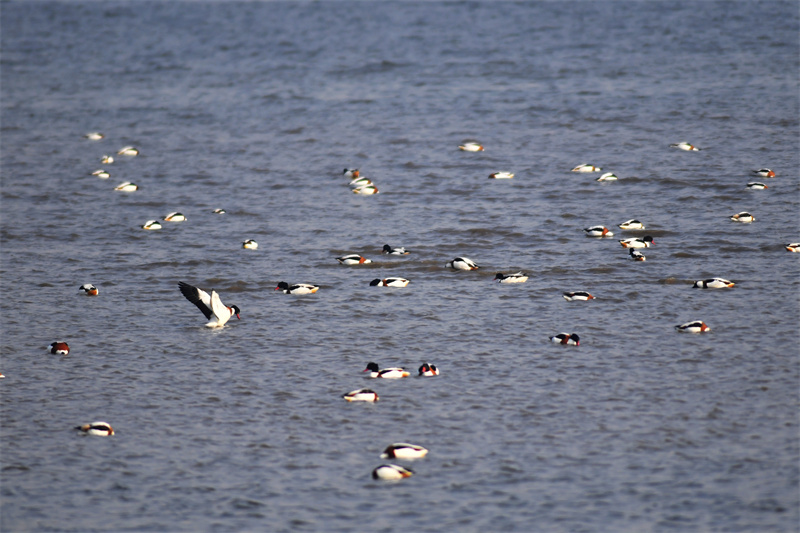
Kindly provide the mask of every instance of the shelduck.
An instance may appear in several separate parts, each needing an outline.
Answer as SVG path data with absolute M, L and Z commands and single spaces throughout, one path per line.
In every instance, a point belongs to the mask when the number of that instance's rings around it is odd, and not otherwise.
M 646 257 L 643 253 L 636 249 L 630 247 L 629 251 L 629 255 L 632 260 L 637 261 L 646 261 Z
M 403 247 L 392 247 L 386 243 L 382 249 L 382 253 L 392 255 L 408 255 L 410 252 Z
M 650 246 L 656 244 L 651 236 L 645 236 L 641 238 L 634 238 L 621 240 L 619 241 L 622 246 L 626 248 L 646 248 Z
M 132 146 L 126 146 L 118 151 L 117 154 L 120 155 L 131 156 L 129 157 L 135 156 L 139 154 L 139 150 L 136 148 Z
M 102 140 L 105 136 L 105 135 L 99 132 L 90 132 L 84 135 L 86 139 L 95 141 Z
M 614 181 L 618 180 L 618 177 L 614 174 L 610 172 L 609 172 L 602 174 L 600 177 L 596 178 L 596 181 L 601 182 L 610 181 Z
M 680 325 L 676 325 L 675 329 L 681 332 L 696 333 L 710 332 L 711 328 L 706 324 L 702 321 L 692 321 Z
M 184 297 L 197 306 L 204 315 L 209 321 L 205 327 L 223 327 L 234 314 L 240 320 L 240 310 L 236 305 L 228 306 L 222 303 L 218 294 L 212 289 L 210 295 L 205 291 L 181 281 L 178 285 L 180 290 Z
M 509 274 L 505 274 L 498 272 L 495 277 L 494 280 L 500 283 L 506 284 L 515 283 L 523 283 L 528 280 L 528 276 L 521 271 Z
M 124 182 L 116 186 L 114 190 L 118 191 L 127 192 L 133 192 L 138 190 L 138 186 L 134 183 L 127 181 L 129 182 Z
M 776 175 L 774 171 L 768 168 L 763 168 L 756 170 L 752 170 L 752 173 L 761 177 L 765 177 L 772 178 Z
M 373 479 L 388 480 L 398 480 L 409 477 L 413 475 L 413 471 L 407 468 L 398 465 L 390 464 L 386 464 L 375 468 L 372 472 Z
M 275 289 L 281 291 L 285 294 L 303 295 L 316 293 L 319 289 L 319 286 L 305 283 L 299 283 L 290 285 L 283 281 L 280 281 Z
M 429 450 L 421 446 L 408 443 L 395 443 L 390 445 L 381 453 L 380 457 L 383 458 L 411 459 L 416 459 L 424 457 L 426 456 Z
M 375 279 L 370 282 L 370 286 L 377 286 L 400 287 L 405 287 L 409 284 L 409 280 L 402 278 L 392 277 L 394 278 Z
M 182 222 L 187 220 L 187 218 L 182 213 L 178 212 L 172 212 L 165 216 L 163 220 L 165 221 L 172 222 Z
M 145 224 L 141 226 L 143 229 L 148 230 L 158 230 L 162 229 L 162 225 L 156 220 L 148 220 Z
M 57 341 L 50 344 L 48 348 L 51 354 L 60 355 L 68 355 L 70 351 L 68 344 L 64 341 Z
M 113 156 L 105 155 L 103 155 L 100 160 L 102 164 L 111 164 L 115 161 L 114 160 Z
M 367 366 L 362 372 L 369 372 L 369 377 L 373 378 L 394 379 L 398 379 L 410 376 L 410 373 L 399 367 L 393 367 L 384 369 L 380 369 L 376 362 L 369 362 Z
M 358 178 L 359 178 L 359 169 L 349 169 L 345 168 L 343 172 L 343 175 L 346 179 L 351 180 Z
M 680 143 L 676 143 L 670 144 L 670 147 L 672 147 L 680 149 L 686 151 L 697 151 L 701 150 L 697 147 L 689 143 L 685 142 L 678 142 Z
M 361 401 L 366 402 L 374 402 L 379 400 L 379 396 L 375 391 L 365 388 L 355 390 L 347 393 L 342 396 L 346 401 L 351 402 L 357 402 Z
M 429 377 L 438 376 L 440 372 L 438 368 L 434 365 L 426 362 L 421 365 L 418 370 L 418 376 L 423 377 Z
M 84 291 L 84 294 L 88 296 L 94 296 L 98 295 L 98 289 L 92 284 L 85 284 L 81 286 L 80 285 L 79 289 Z
M 748 212 L 744 211 L 733 215 L 729 217 L 731 220 L 743 223 L 750 223 L 755 221 L 755 217 Z
M 352 265 L 367 264 L 372 263 L 372 260 L 368 259 L 357 254 L 351 254 L 335 258 L 339 263 L 345 265 Z
M 502 171 L 498 172 L 495 172 L 489 175 L 489 179 L 512 179 L 515 175 L 516 174 L 509 172 Z
M 243 241 L 242 246 L 245 249 L 254 250 L 258 249 L 258 244 L 255 240 L 251 239 L 247 239 L 249 240 Z
M 588 237 L 612 237 L 614 234 L 608 228 L 604 226 L 599 225 L 583 229 Z
M 796 253 L 800 252 L 800 243 L 791 243 L 784 245 L 785 250 L 789 252 L 792 252 Z
M 226 214 L 226 210 L 221 208 L 215 208 L 212 213 L 215 214 Z
M 645 229 L 645 225 L 637 219 L 630 219 L 618 225 L 621 229 L 626 230 L 641 230 Z
M 458 257 L 453 260 L 447 263 L 444 267 L 459 270 L 476 270 L 480 268 L 475 262 L 470 259 L 466 257 Z
M 576 346 L 580 344 L 580 339 L 578 335 L 574 333 L 560 333 L 549 338 L 551 342 L 558 343 L 564 345 L 574 345 Z
M 110 177 L 110 173 L 103 169 L 99 169 L 92 172 L 92 175 L 97 177 L 101 179 L 107 179 Z
M 74 427 L 76 428 L 74 429 L 79 430 L 88 435 L 99 436 L 111 436 L 115 434 L 113 429 L 108 423 L 100 421 L 89 423 Z
M 476 142 L 467 142 L 459 146 L 459 149 L 463 151 L 473 152 L 484 151 L 484 147 L 480 144 Z
M 379 192 L 378 188 L 373 185 L 367 185 L 361 186 L 356 188 L 352 190 L 352 192 L 360 195 L 371 195 L 378 194 Z
M 596 298 L 588 292 L 584 291 L 576 291 L 574 292 L 564 292 L 563 295 L 564 299 L 568 301 L 587 301 Z
M 760 182 L 751 182 L 747 183 L 746 188 L 752 190 L 761 190 L 766 189 L 769 187 L 765 184 Z
M 692 288 L 712 289 L 729 288 L 733 287 L 736 284 L 726 279 L 720 278 L 710 278 L 710 279 L 695 281 Z

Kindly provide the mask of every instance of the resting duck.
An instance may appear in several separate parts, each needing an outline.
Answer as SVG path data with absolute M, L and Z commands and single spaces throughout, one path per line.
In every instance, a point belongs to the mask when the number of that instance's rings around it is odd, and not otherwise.
M 113 429 L 108 423 L 100 421 L 96 421 L 88 424 L 84 424 L 80 426 L 75 427 L 76 430 L 79 430 L 86 434 L 96 436 L 111 436 L 115 434 Z
M 476 142 L 467 142 L 459 146 L 459 149 L 463 151 L 474 152 L 480 151 L 484 151 L 484 147 Z
M 100 160 L 102 164 L 111 164 L 115 161 L 114 160 L 113 156 L 105 155 L 103 155 Z
M 634 238 L 622 240 L 619 241 L 622 246 L 626 248 L 646 248 L 651 246 L 655 244 L 653 238 L 650 236 L 645 236 L 641 238 Z
M 756 219 L 748 212 L 740 212 L 729 217 L 731 220 L 743 223 L 751 223 Z
M 372 263 L 372 261 L 357 254 L 352 254 L 335 258 L 339 263 L 345 265 L 350 265 L 365 264 Z
M 359 169 L 349 169 L 345 168 L 343 172 L 343 175 L 346 179 L 351 180 L 355 179 L 359 177 Z
M 576 346 L 580 344 L 580 339 L 578 335 L 574 333 L 571 334 L 567 333 L 560 333 L 556 335 L 549 338 L 551 342 L 558 343 L 564 345 L 574 345 Z
M 97 141 L 98 140 L 102 140 L 105 136 L 105 135 L 99 132 L 92 132 L 85 134 L 84 137 L 89 140 Z
M 701 321 L 694 321 L 675 326 L 675 329 L 682 332 L 695 333 L 700 333 L 707 332 L 711 331 L 711 328 Z
M 521 271 L 515 273 L 509 274 L 497 273 L 494 279 L 500 283 L 523 283 L 528 280 L 528 276 Z
M 226 214 L 226 210 L 221 208 L 215 208 L 212 213 L 215 214 Z
M 398 379 L 407 377 L 411 374 L 399 367 L 395 367 L 383 369 L 380 369 L 376 362 L 369 362 L 367 366 L 362 372 L 370 372 L 369 377 L 373 378 L 394 379 Z
M 606 173 L 595 179 L 599 182 L 610 181 L 614 181 L 618 180 L 618 177 L 614 174 L 610 172 Z
M 711 278 L 709 279 L 696 281 L 693 285 L 693 288 L 711 289 L 728 288 L 734 287 L 735 283 L 721 278 Z
M 795 253 L 800 252 L 800 243 L 789 243 L 791 244 L 787 244 L 783 247 L 785 247 L 786 251 L 793 252 Z
M 776 175 L 774 171 L 768 168 L 761 168 L 763 169 L 753 170 L 751 172 L 761 177 L 765 177 L 772 178 Z
M 110 173 L 103 169 L 99 169 L 92 172 L 92 175 L 102 179 L 107 179 L 110 177 Z
M 303 283 L 301 283 L 290 285 L 283 281 L 281 281 L 274 290 L 279 290 L 286 294 L 303 295 L 316 293 L 319 289 L 319 286 Z
M 84 291 L 84 294 L 88 296 L 94 296 L 98 295 L 98 289 L 92 284 L 85 284 L 81 286 L 80 285 L 79 289 Z
M 607 227 L 601 226 L 592 226 L 594 227 L 585 228 L 584 230 L 589 237 L 612 237 L 614 234 Z
M 424 363 L 418 368 L 418 376 L 425 377 L 429 377 L 438 376 L 440 372 L 438 368 L 434 364 Z
M 386 254 L 395 255 L 408 255 L 410 252 L 403 247 L 396 247 L 394 248 L 387 244 L 385 244 L 382 249 L 382 253 Z
M 63 341 L 57 341 L 50 344 L 48 348 L 49 348 L 51 354 L 60 355 L 68 355 L 70 350 L 70 349 L 67 343 Z
M 370 282 L 370 286 L 376 286 L 401 287 L 405 287 L 409 284 L 409 280 L 402 278 L 387 278 L 383 279 L 375 279 Z
M 758 182 L 751 182 L 747 183 L 746 188 L 752 190 L 761 190 L 769 188 L 766 184 Z
M 626 230 L 641 230 L 645 229 L 645 225 L 636 219 L 630 219 L 618 225 L 621 229 Z
M 582 291 L 576 291 L 574 292 L 564 292 L 563 295 L 564 299 L 568 301 L 584 301 L 594 299 L 596 298 L 588 292 Z
M 685 142 L 679 142 L 681 143 L 676 143 L 670 144 L 670 147 L 674 147 L 682 150 L 689 151 L 697 151 L 701 150 L 697 147 L 689 143 Z
M 480 268 L 475 262 L 468 258 L 464 257 L 458 257 L 453 260 L 445 264 L 445 268 L 452 268 L 458 270 L 476 270 Z
M 342 397 L 349 402 L 361 401 L 370 402 L 374 402 L 379 400 L 378 394 L 374 391 L 370 389 L 364 388 L 345 393 Z
M 413 475 L 413 471 L 402 466 L 391 464 L 386 464 L 378 467 L 373 470 L 372 475 L 373 479 L 390 480 L 398 480 L 409 477 Z
M 502 172 L 496 172 L 489 175 L 489 179 L 511 179 L 516 175 L 513 173 L 503 171 L 500 171 Z
M 632 260 L 637 261 L 646 261 L 646 256 L 641 252 L 635 249 L 631 248 L 629 250 L 629 255 Z
M 130 182 L 124 182 L 116 186 L 114 190 L 125 192 L 132 192 L 138 190 L 138 186 L 134 183 Z
M 136 148 L 132 146 L 126 146 L 118 151 L 117 154 L 120 155 L 131 156 L 135 156 L 139 154 L 139 150 Z
M 255 240 L 251 239 L 247 239 L 249 240 L 243 241 L 242 246 L 245 249 L 255 250 L 258 248 L 258 244 Z
M 156 220 L 149 220 L 143 225 L 142 226 L 143 229 L 148 230 L 158 230 L 162 229 L 162 225 Z
M 577 166 L 570 170 L 573 172 L 597 172 L 602 171 L 603 168 L 592 165 L 583 163 Z
M 187 220 L 187 219 L 182 213 L 178 212 L 172 212 L 165 216 L 163 220 L 165 221 L 174 222 L 182 222 Z
M 427 454 L 429 450 L 421 446 L 407 443 L 395 443 L 388 446 L 380 456 L 382 458 L 413 459 L 423 458 Z

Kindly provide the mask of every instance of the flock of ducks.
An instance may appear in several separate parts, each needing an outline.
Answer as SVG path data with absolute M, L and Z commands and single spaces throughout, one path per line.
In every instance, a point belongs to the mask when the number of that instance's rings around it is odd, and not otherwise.
M 208 291 L 180 281 L 178 287 L 182 295 L 197 307 L 207 319 L 206 327 L 221 328 L 234 316 L 240 319 L 240 309 L 235 305 L 224 305 L 215 290 Z M 386 447 L 381 458 L 412 460 L 424 457 L 429 451 L 424 447 L 408 443 L 396 443 Z M 354 193 L 364 195 L 378 194 L 378 188 L 357 169 L 344 168 L 343 175 Z M 654 238 L 647 236 L 618 240 L 622 247 L 627 249 L 632 260 L 645 261 L 647 257 L 640 251 L 655 245 Z M 382 464 L 372 471 L 372 478 L 384 480 L 399 480 L 412 476 L 413 470 L 396 464 Z M 381 368 L 374 362 L 369 362 L 363 372 L 376 379 L 400 379 L 409 377 L 411 373 L 399 367 Z M 289 283 L 281 281 L 274 290 L 297 296 L 316 294 L 320 287 L 309 283 Z M 84 434 L 96 436 L 113 436 L 115 431 L 107 422 L 97 421 L 75 427 Z M 379 394 L 370 388 L 361 388 L 341 395 L 348 402 L 378 402 Z M 722 289 L 734 287 L 735 283 L 721 277 L 695 281 L 692 287 L 703 289 Z M 445 268 L 471 272 L 481 267 L 470 258 L 461 256 L 446 263 Z M 497 272 L 494 281 L 504 284 L 526 283 L 528 276 L 521 271 L 512 273 Z M 677 331 L 691 333 L 711 332 L 711 328 L 700 319 L 674 326 Z M 368 285 L 400 288 L 409 285 L 408 279 L 398 277 L 374 278 Z M 561 345 L 580 346 L 579 334 L 563 332 L 549 337 L 550 341 Z M 373 261 L 356 253 L 335 258 L 341 265 L 351 266 L 369 264 Z M 600 239 L 613 237 L 614 233 L 606 226 L 596 225 L 584 229 L 586 236 Z M 563 292 L 566 301 L 587 301 L 596 297 L 584 291 Z M 57 355 L 68 355 L 70 350 L 66 341 L 55 341 L 48 346 L 50 353 Z M 417 377 L 439 376 L 439 370 L 435 365 L 425 362 L 418 369 Z M 617 225 L 622 230 L 646 230 L 645 224 L 636 219 L 630 219 Z M 603 172 L 601 167 L 585 163 L 572 168 L 572 172 L 591 173 Z M 730 216 L 731 220 L 741 223 L 752 223 L 756 219 L 751 213 L 744 211 Z M 410 250 L 385 244 L 381 252 L 391 255 L 408 255 Z M 458 149 L 468 152 L 482 152 L 485 148 L 478 142 L 464 142 Z M 181 212 L 172 212 L 162 218 L 166 222 L 183 222 L 188 219 Z M 139 150 L 131 145 L 117 151 L 117 155 L 131 157 L 139 155 Z M 138 190 L 138 185 L 131 182 L 124 182 L 115 187 L 116 191 L 131 192 Z M 78 288 L 87 296 L 96 296 L 100 293 L 94 285 L 87 283 Z M 489 179 L 512 179 L 515 175 L 507 170 L 490 173 Z M 775 172 L 768 167 L 752 171 L 758 177 L 775 178 Z M 159 220 L 149 220 L 140 227 L 146 230 L 160 230 L 162 226 Z M 685 142 L 669 145 L 684 151 L 700 151 L 698 147 Z M 97 169 L 90 174 L 102 179 L 108 179 L 111 173 L 104 169 Z M 618 179 L 612 172 L 605 172 L 595 181 L 614 181 Z M 758 190 L 769 188 L 763 182 L 748 182 L 746 188 Z M 242 243 L 243 248 L 253 250 L 258 249 L 258 243 L 250 238 Z M 800 243 L 785 244 L 785 249 L 790 252 L 800 252 Z M 103 139 L 104 134 L 93 132 L 85 135 L 87 139 L 95 141 Z M 113 164 L 114 156 L 104 155 L 100 160 L 105 164 Z M 223 208 L 214 209 L 214 214 L 226 214 Z

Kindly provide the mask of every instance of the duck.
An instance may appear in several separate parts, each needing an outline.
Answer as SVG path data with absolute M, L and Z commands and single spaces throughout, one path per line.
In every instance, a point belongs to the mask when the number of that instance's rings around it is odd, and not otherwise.
M 497 282 L 506 284 L 509 283 L 523 283 L 528 280 L 528 276 L 521 271 L 509 274 L 505 274 L 498 272 L 494 278 Z
M 676 325 L 675 329 L 681 332 L 696 333 L 710 332 L 711 328 L 706 324 L 702 321 L 692 321 L 680 325 Z
M 172 212 L 165 216 L 163 220 L 165 221 L 174 222 L 182 222 L 187 220 L 187 218 L 182 213 L 178 212 Z
M 440 372 L 438 368 L 434 365 L 426 362 L 421 365 L 418 370 L 418 376 L 423 377 L 429 377 L 438 376 Z
M 643 223 L 636 219 L 630 219 L 618 225 L 621 229 L 626 230 L 641 230 L 646 229 Z
M 774 171 L 768 168 L 763 168 L 756 170 L 752 170 L 752 173 L 761 177 L 765 177 L 772 178 L 776 175 Z
M 377 286 L 400 287 L 405 287 L 409 284 L 409 280 L 402 278 L 393 277 L 391 278 L 379 279 L 375 279 L 370 282 L 370 286 Z
M 580 172 L 584 173 L 593 172 L 597 172 L 602 171 L 602 168 L 587 163 L 583 163 L 571 169 L 572 172 Z
M 373 182 L 369 179 L 365 177 L 361 178 L 356 178 L 349 182 L 349 186 L 352 188 L 360 188 L 366 186 L 373 185 Z
M 134 156 L 139 155 L 139 150 L 136 148 L 132 146 L 127 146 L 120 149 L 117 153 L 117 155 Z
M 209 321 L 205 327 L 223 327 L 234 314 L 240 320 L 240 310 L 236 305 L 228 306 L 222 303 L 218 293 L 212 289 L 210 296 L 206 291 L 201 289 L 180 281 L 178 285 L 180 290 L 184 297 L 197 306 Z
M 162 229 L 162 225 L 156 220 L 148 220 L 145 224 L 141 226 L 143 229 L 148 230 L 158 230 Z
M 372 260 L 368 259 L 357 254 L 351 254 L 335 258 L 339 263 L 345 265 L 350 265 L 365 264 L 372 263 Z
M 384 369 L 380 369 L 376 362 L 369 362 L 367 366 L 362 372 L 370 372 L 369 377 L 373 378 L 394 379 L 398 379 L 410 376 L 410 373 L 399 367 L 393 367 Z
M 646 261 L 646 256 L 641 252 L 636 249 L 630 247 L 629 251 L 629 255 L 632 260 L 637 261 Z
M 378 188 L 373 185 L 365 185 L 352 189 L 352 193 L 363 195 L 371 195 L 378 194 L 379 192 Z
M 111 436 L 115 434 L 113 429 L 107 422 L 98 421 L 74 427 L 79 430 L 88 435 L 99 436 Z
M 476 270 L 480 268 L 475 262 L 468 258 L 464 257 L 458 257 L 445 264 L 445 268 L 450 268 L 458 270 Z
M 614 174 L 610 172 L 609 172 L 602 174 L 600 177 L 596 178 L 596 181 L 601 182 L 610 181 L 614 181 L 618 180 L 618 177 Z
M 300 283 L 290 285 L 283 281 L 280 281 L 275 289 L 276 290 L 281 290 L 285 294 L 303 295 L 316 293 L 320 287 L 312 284 Z
M 111 164 L 115 161 L 114 160 L 113 156 L 105 155 L 103 155 L 100 160 L 102 164 Z
M 709 279 L 696 281 L 693 285 L 693 288 L 711 289 L 728 288 L 732 287 L 736 284 L 726 279 L 720 278 L 711 278 Z
M 573 292 L 564 292 L 563 295 L 564 299 L 568 301 L 587 301 L 596 298 L 588 292 L 584 291 L 575 291 Z
M 756 220 L 749 212 L 744 211 L 733 215 L 729 217 L 731 220 L 743 223 L 750 223 Z
M 99 132 L 89 132 L 84 135 L 84 138 L 94 141 L 102 140 L 105 136 L 105 135 Z
M 670 147 L 672 147 L 687 151 L 698 151 L 701 149 L 689 143 L 685 142 L 680 142 L 678 143 L 674 143 L 670 144 Z
M 98 294 L 98 289 L 92 284 L 88 283 L 83 285 L 79 287 L 79 290 L 83 290 L 85 295 L 90 296 L 97 296 Z
M 392 255 L 408 255 L 410 252 L 403 247 L 392 247 L 386 243 L 382 249 L 382 253 Z
M 608 228 L 604 226 L 598 225 L 599 226 L 594 226 L 584 229 L 588 237 L 612 237 L 614 234 Z
M 68 344 L 64 341 L 57 341 L 50 344 L 48 348 L 51 354 L 60 355 L 68 355 L 70 351 Z
M 510 172 L 501 171 L 499 172 L 495 172 L 489 175 L 489 179 L 510 179 L 514 178 L 515 174 Z
M 373 479 L 390 480 L 398 480 L 409 477 L 413 475 L 413 471 L 407 468 L 398 465 L 390 464 L 385 464 L 375 468 L 372 472 Z
M 578 335 L 574 333 L 560 333 L 551 337 L 550 336 L 550 341 L 556 343 L 567 345 L 574 345 L 576 346 L 580 344 L 580 339 Z
M 761 190 L 766 189 L 769 187 L 765 184 L 760 182 L 750 182 L 746 184 L 746 188 L 752 190 Z
M 225 209 L 219 208 L 215 208 L 212 213 L 215 214 L 225 214 L 227 213 Z
M 374 402 L 379 400 L 378 394 L 374 391 L 370 389 L 366 388 L 355 390 L 347 393 L 342 396 L 346 401 L 351 402 L 361 401 L 368 402 Z
M 92 175 L 102 179 L 107 179 L 110 177 L 110 173 L 103 169 L 99 169 L 92 172 Z
M 650 236 L 645 236 L 641 238 L 634 238 L 621 240 L 619 241 L 622 246 L 626 248 L 646 248 L 651 246 L 655 244 L 653 238 Z
M 429 450 L 421 446 L 408 443 L 395 443 L 388 446 L 380 455 L 381 458 L 412 459 L 416 459 L 424 457 L 427 454 Z
M 130 192 L 137 191 L 139 186 L 134 183 L 130 182 L 124 182 L 116 186 L 114 190 L 119 191 L 126 192 Z
M 484 147 L 480 144 L 476 142 L 466 142 L 459 146 L 459 150 L 464 151 L 473 152 L 484 151 Z
M 359 169 L 349 169 L 345 168 L 343 172 L 343 175 L 346 179 L 351 180 L 355 179 L 359 177 Z
M 242 246 L 245 249 L 255 250 L 258 249 L 258 244 L 255 240 L 251 239 L 247 239 L 249 240 L 243 241 Z
M 785 250 L 789 252 L 793 252 L 795 253 L 800 252 L 800 243 L 791 243 L 784 245 Z

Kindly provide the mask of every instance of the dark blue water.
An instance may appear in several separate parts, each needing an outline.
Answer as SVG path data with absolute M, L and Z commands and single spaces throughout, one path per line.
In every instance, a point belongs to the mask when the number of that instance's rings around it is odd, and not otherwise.
M 782 246 L 800 240 L 798 13 L 796 2 L 293 3 L 291 2 L 3 2 L 0 20 L 0 224 L 2 303 L 2 472 L 0 528 L 4 531 L 656 531 L 795 531 L 799 528 L 798 347 L 800 259 Z M 416 475 L 397 483 L 377 483 L 369 477 L 386 445 L 400 440 L 424 445 L 431 453 L 410 464 Z M 179 280 L 219 292 L 224 302 L 240 306 L 243 318 L 216 332 L 176 288 Z M 414 370 L 426 360 L 442 369 L 438 378 L 377 381 L 359 373 L 370 360 Z M 656 240 L 644 263 L 632 262 L 616 240 L 649 234 Z M 375 196 L 354 195 L 341 175 L 344 167 L 359 168 L 381 191 Z M 79 435 L 72 427 L 96 420 L 107 420 L 117 432 L 111 439 Z M 294 297 L 273 290 L 279 281 L 318 283 L 315 295 Z M 608 184 L 569 170 L 582 162 L 597 165 L 621 178 Z M 375 405 L 345 403 L 342 393 L 369 386 L 382 396 Z M 176 210 L 189 219 L 148 233 L 140 225 Z M 692 290 L 692 281 L 719 276 L 736 282 L 734 289 Z M 444 264 L 462 254 L 482 265 L 477 272 L 452 272 Z M 521 270 L 531 277 L 524 285 L 496 285 L 493 274 Z M 369 280 L 393 275 L 412 280 L 404 289 L 369 287 Z M 555 346 L 547 338 L 562 331 L 579 333 L 580 347 Z M 673 325 L 703 319 L 712 333 L 678 334 Z M 136 145 L 141 154 L 101 166 L 100 157 Z M 586 238 L 582 229 L 599 223 L 614 230 L 614 238 Z M 343 267 L 334 258 L 360 252 L 375 263 Z M 44 347 L 61 338 L 70 343 L 70 356 L 51 356 Z M 566 290 L 589 290 L 596 300 L 566 303 Z M 384 243 L 410 248 L 408 257 L 381 256 Z M 616 225 L 633 217 L 646 223 L 646 231 L 621 231 Z M 483 153 L 460 152 L 457 145 L 474 139 L 485 146 Z M 100 295 L 90 299 L 77 292 L 83 283 L 97 284 Z M 751 225 L 727 217 L 745 209 L 757 218 Z M 689 153 L 668 146 L 683 140 L 703 150 Z M 132 194 L 112 190 L 126 180 L 140 185 Z M 776 178 L 756 178 L 750 170 L 774 168 Z M 488 180 L 495 171 L 515 172 L 512 180 Z M 82 138 L 89 130 L 106 133 L 100 142 Z M 746 182 L 766 181 L 763 191 L 746 190 Z M 100 167 L 112 173 L 106 181 L 90 174 Z M 258 250 L 241 249 L 246 238 L 260 242 Z

